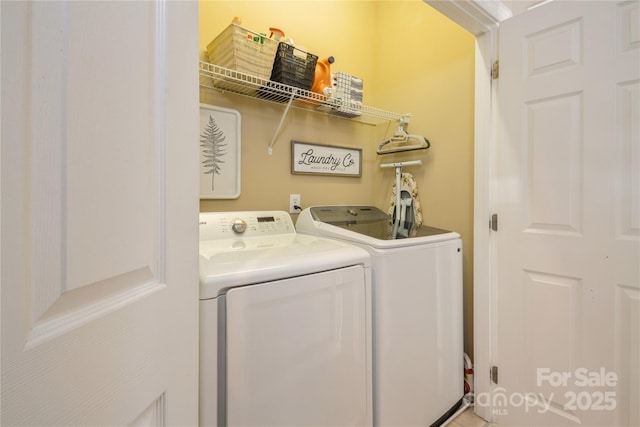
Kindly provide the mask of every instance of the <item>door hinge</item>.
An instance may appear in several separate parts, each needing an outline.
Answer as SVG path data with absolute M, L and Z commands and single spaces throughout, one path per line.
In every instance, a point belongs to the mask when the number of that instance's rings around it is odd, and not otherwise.
M 496 366 L 491 366 L 491 369 L 490 374 L 491 380 L 494 384 L 498 384 L 498 367 Z
M 492 79 L 498 79 L 499 75 L 499 60 L 493 61 L 491 74 L 492 75 Z
M 498 231 L 498 214 L 492 214 L 490 222 L 490 229 L 494 231 Z

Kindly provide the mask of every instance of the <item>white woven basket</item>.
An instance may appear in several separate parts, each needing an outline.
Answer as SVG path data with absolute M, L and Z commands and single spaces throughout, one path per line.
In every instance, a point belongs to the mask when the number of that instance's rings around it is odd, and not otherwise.
M 246 29 L 237 24 L 231 24 L 223 31 L 207 46 L 207 50 L 210 63 L 268 80 L 270 78 L 278 43 L 262 34 Z

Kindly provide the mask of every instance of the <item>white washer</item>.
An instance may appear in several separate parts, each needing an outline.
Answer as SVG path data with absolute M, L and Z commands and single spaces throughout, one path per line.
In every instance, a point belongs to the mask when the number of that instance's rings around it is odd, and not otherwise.
M 374 426 L 426 426 L 438 424 L 448 418 L 459 405 L 464 393 L 462 294 L 462 242 L 458 233 L 425 226 L 413 229 L 407 223 L 403 234 L 409 237 L 392 236 L 393 226 L 387 214 L 372 206 L 316 206 L 302 210 L 296 223 L 297 232 L 327 237 L 356 244 L 366 249 L 372 257 L 373 299 Z
M 200 426 L 291 426 L 298 425 L 349 426 L 372 426 L 371 331 L 371 291 L 370 258 L 367 252 L 356 246 L 308 235 L 298 235 L 289 214 L 280 211 L 200 213 Z

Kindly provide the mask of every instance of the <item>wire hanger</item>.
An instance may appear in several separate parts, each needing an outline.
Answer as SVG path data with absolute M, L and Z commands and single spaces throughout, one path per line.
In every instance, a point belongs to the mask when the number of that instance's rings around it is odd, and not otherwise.
M 406 132 L 405 128 L 408 124 L 410 115 L 406 114 L 401 117 L 398 129 L 393 136 L 384 140 L 377 146 L 377 154 L 388 154 L 397 152 L 417 150 L 426 149 L 430 148 L 430 143 L 424 136 L 416 135 L 411 135 Z M 404 144 L 411 141 L 411 144 Z

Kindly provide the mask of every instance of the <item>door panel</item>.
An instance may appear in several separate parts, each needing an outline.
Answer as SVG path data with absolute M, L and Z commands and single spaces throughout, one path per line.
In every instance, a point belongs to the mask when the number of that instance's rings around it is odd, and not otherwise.
M 159 2 L 2 2 L 2 253 L 2 425 L 119 425 L 172 422 L 178 424 L 197 424 L 197 142 L 191 146 L 183 141 L 197 141 L 197 35 L 191 24 L 197 20 L 197 5 Z
M 27 117 L 23 160 L 26 198 L 25 236 L 29 254 L 30 336 L 26 345 L 50 338 L 82 324 L 88 310 L 99 316 L 114 310 L 124 300 L 132 301 L 139 292 L 145 293 L 163 286 L 164 279 L 158 276 L 159 254 L 165 251 L 161 225 L 158 198 L 162 191 L 160 177 L 161 159 L 154 155 L 160 142 L 152 137 L 152 120 L 157 119 L 149 107 L 153 100 L 146 84 L 148 67 L 142 67 L 130 78 L 125 78 L 114 55 L 90 53 L 95 47 L 98 52 L 108 52 L 107 46 L 118 49 L 118 55 L 133 54 L 121 39 L 134 36 L 131 32 L 121 32 L 116 40 L 96 42 L 105 35 L 86 28 L 99 28 L 111 20 L 118 20 L 126 28 L 135 28 L 135 22 L 154 20 L 154 9 L 147 7 L 131 7 L 125 17 L 118 17 L 118 9 L 102 4 L 80 3 L 71 7 L 62 3 L 46 3 L 28 8 L 25 16 L 32 28 L 42 29 L 27 35 L 34 48 L 26 59 L 27 76 L 21 89 L 27 100 L 24 113 Z M 146 33 L 146 44 L 150 44 L 153 34 Z M 128 87 L 136 85 L 147 89 L 135 91 Z M 68 70 L 83 70 L 69 76 Z M 44 39 L 41 32 L 55 36 Z M 141 63 L 149 64 L 148 55 Z M 145 142 L 132 144 L 132 139 Z M 134 43 L 133 50 L 142 47 Z
M 639 71 L 638 2 L 573 2 L 555 1 L 500 24 L 500 76 L 498 82 L 498 130 L 496 200 L 501 225 L 496 235 L 498 264 L 496 364 L 500 374 L 489 404 L 498 423 L 508 425 L 607 425 L 637 423 L 639 411 L 634 403 L 639 395 L 638 368 L 628 361 L 637 358 L 639 341 L 640 243 L 638 229 L 639 205 L 639 124 L 638 95 Z
M 524 232 L 552 235 L 570 235 L 579 236 L 582 231 L 582 155 L 582 143 L 580 123 L 583 107 L 583 101 L 580 93 L 568 93 L 526 103 L 523 124 L 526 134 L 526 175 L 529 212 L 528 225 Z

